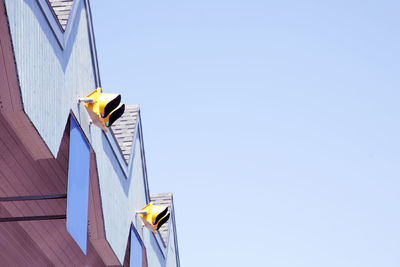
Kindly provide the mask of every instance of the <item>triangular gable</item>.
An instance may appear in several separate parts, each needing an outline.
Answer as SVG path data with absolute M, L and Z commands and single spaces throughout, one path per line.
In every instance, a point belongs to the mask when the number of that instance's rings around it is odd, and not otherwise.
M 171 212 L 172 197 L 172 193 L 158 193 L 156 194 L 151 194 L 150 197 L 154 205 L 168 206 L 168 207 Z M 167 245 L 168 239 L 168 232 L 170 220 L 168 220 L 165 224 L 161 226 L 161 228 L 157 231 L 160 233 L 160 237 L 161 236 L 165 246 Z
M 164 224 L 158 231 L 159 235 L 160 235 L 166 249 L 167 257 L 167 261 L 170 256 L 169 253 L 173 252 L 174 256 L 171 259 L 176 262 L 176 266 L 180 267 L 180 261 L 179 257 L 178 244 L 176 228 L 173 195 L 172 193 L 157 193 L 150 195 L 151 201 L 156 205 L 168 206 L 169 210 L 171 214 L 170 218 L 167 223 Z M 171 246 L 174 248 L 170 251 Z
M 71 11 L 72 10 L 73 0 L 48 0 L 51 6 L 57 17 L 59 22 L 64 30 L 65 30 Z
M 125 111 L 123 115 L 115 122 L 111 128 L 123 155 L 127 165 L 129 163 L 130 157 L 132 150 L 133 140 L 135 135 L 136 125 L 137 120 L 139 112 L 139 105 L 131 105 L 125 107 Z

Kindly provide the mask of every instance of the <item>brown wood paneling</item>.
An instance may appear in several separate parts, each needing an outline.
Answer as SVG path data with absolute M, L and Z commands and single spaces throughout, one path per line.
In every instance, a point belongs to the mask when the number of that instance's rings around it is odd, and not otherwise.
M 143 244 L 142 257 L 142 267 L 148 267 L 147 256 L 147 252 L 145 247 Z
M 52 249 L 51 245 L 46 242 L 43 237 L 47 235 L 47 233 L 41 229 L 38 230 L 32 222 L 22 222 L 20 223 L 15 222 L 9 223 L 0 223 L 0 225 L 7 224 L 17 227 L 19 223 L 21 225 L 24 225 L 24 229 L 29 233 L 31 237 L 40 248 L 54 264 L 63 262 L 60 260 Z M 15 216 L 23 216 L 24 214 L 28 214 L 34 212 L 35 215 L 41 215 L 44 213 L 37 213 L 38 211 L 34 208 L 32 209 L 34 203 L 12 202 L 6 202 L 1 205 L 7 210 L 7 215 L 4 217 Z M 14 190 L 10 185 L 9 187 L 9 191 L 5 192 L 3 188 L 0 189 L 0 194 L 5 195 L 7 194 L 12 195 L 18 195 L 18 192 Z M 13 250 L 20 251 L 14 247 Z M 5 180 L 4 177 L 1 177 L 2 180 Z
M 3 144 L 1 149 L 4 155 L 9 155 L 2 159 L 9 168 L 5 168 L 14 174 L 14 178 L 10 172 L 7 179 L 12 179 L 11 183 L 13 184 L 15 194 L 22 193 L 26 195 L 33 194 L 49 194 L 66 193 L 66 187 L 65 183 L 66 177 L 63 179 L 64 185 L 57 182 L 55 173 L 52 173 L 50 168 L 46 168 L 34 161 L 26 150 L 24 144 L 22 144 L 15 134 L 13 135 L 7 120 L 0 120 L 0 144 Z M 57 229 L 52 222 L 43 222 L 48 225 L 44 228 L 37 228 L 35 225 L 31 227 L 39 232 L 39 238 L 46 240 L 47 246 L 42 247 L 49 252 L 49 256 L 52 260 L 57 261 L 59 257 L 61 261 L 66 263 L 68 262 L 73 263 L 70 258 L 72 257 L 76 258 L 77 256 L 70 247 L 69 245 L 65 246 L 68 236 L 62 234 L 62 230 Z M 33 215 L 58 214 L 65 214 L 66 208 L 66 203 L 59 203 L 59 201 L 51 201 L 47 202 L 39 201 L 34 203 L 28 203 L 29 208 L 31 213 L 23 212 L 24 216 Z M 25 131 L 25 136 L 34 136 L 34 134 L 29 135 L 29 131 Z M 56 161 L 53 158 L 48 160 Z M 71 257 L 67 255 L 71 253 Z
M 12 194 L 10 196 L 66 193 L 66 175 L 63 171 L 59 172 L 65 177 L 60 179 L 55 172 L 50 169 L 59 168 L 55 158 L 34 160 L 23 144 L 19 139 L 17 135 L 13 134 L 12 128 L 5 119 L 1 120 L 3 114 L 0 114 L 0 165 L 3 178 L 1 182 L 3 197 L 7 194 Z M 59 222 L 46 222 L 26 224 L 27 228 L 46 255 L 54 264 L 63 263 L 68 265 L 85 264 L 91 258 L 98 262 L 98 256 L 85 256 L 74 242 L 66 230 L 65 221 L 59 226 Z M 54 201 L 37 201 L 26 203 L 7 203 L 5 206 L 13 216 L 21 216 L 55 214 L 65 214 L 66 206 L 66 202 Z M 53 167 L 45 168 L 44 165 L 50 162 L 54 162 Z
M 15 196 L 66 193 L 68 173 L 69 125 L 67 125 L 61 142 L 57 158 L 54 158 L 34 126 L 23 110 L 21 99 L 16 67 L 4 4 L 4 0 L 0 0 L 0 196 Z M 104 266 L 104 262 L 114 265 L 120 265 L 114 253 L 105 238 L 104 226 L 95 157 L 92 150 L 91 164 L 89 214 L 89 233 L 87 255 L 84 255 L 67 230 L 65 220 L 32 221 L 0 223 L 0 266 Z M 66 199 L 62 200 L 51 200 L 7 202 L 0 203 L 0 217 L 18 216 L 47 215 L 66 214 Z
M 0 242 L 0 261 L 2 266 L 51 266 L 52 262 L 45 256 L 39 247 L 34 241 L 19 224 L 11 223 L 2 223 L 0 226 L 0 238 L 3 242 Z M 11 216 L 0 204 L 0 213 L 2 217 Z
M 7 124 L 11 127 L 14 133 L 18 138 L 22 142 L 29 153 L 34 160 L 43 159 L 48 159 L 53 157 L 50 151 L 44 143 L 42 139 L 31 122 L 28 118 L 26 114 L 21 110 L 16 112 L 1 112 L 2 117 L 1 120 L 6 120 Z
M 19 88 L 15 62 L 12 47 L 10 35 L 8 27 L 8 23 L 5 10 L 4 1 L 0 0 L 0 66 L 0 80 L 0 84 L 2 84 L 0 88 L 0 111 L 13 111 L 22 110 L 22 105 Z
M 22 145 L 17 146 L 19 141 L 0 128 L 0 179 L 1 196 L 11 196 L 49 193 L 49 187 L 43 191 L 47 181 L 51 178 L 47 176 L 50 173 L 38 171 L 37 166 L 35 168 L 33 159 L 29 159 L 29 153 L 24 153 Z M 88 244 L 88 255 L 84 255 L 68 233 L 65 226 L 65 221 L 52 221 L 28 224 L 25 224 L 40 248 L 44 251 L 54 264 L 62 262 L 68 265 L 88 265 L 92 261 L 96 262 L 96 266 L 101 266 L 102 262 L 92 244 Z M 5 203 L 5 207 L 15 216 L 30 215 L 59 214 L 65 214 L 66 204 L 65 200 L 48 200 L 44 201 L 29 202 Z M 16 142 L 12 145 L 5 145 L 10 142 Z M 12 140 L 5 140 L 7 137 Z M 18 162 L 14 157 L 18 157 Z M 99 206 L 96 210 L 101 209 Z M 20 155 L 25 155 L 25 158 Z M 37 182 L 34 185 L 33 181 Z
M 46 172 L 39 164 L 35 164 L 34 160 L 29 158 L 29 154 L 22 143 L 17 138 L 17 137 L 10 132 L 9 127 L 5 120 L 0 120 L 0 143 L 2 147 L 0 150 L 3 150 L 4 155 L 8 155 L 4 159 L 16 175 L 18 177 L 20 177 L 19 181 L 25 183 L 26 187 L 29 187 L 29 190 L 36 194 L 42 193 L 45 194 L 52 194 L 65 193 L 66 191 L 63 186 L 56 182 L 55 177 L 48 177 Z
M 10 97 L 9 90 L 8 78 L 7 76 L 6 67 L 4 63 L 4 58 L 1 40 L 1 37 L 0 39 L 0 82 L 0 110 L 8 110 L 8 111 L 12 110 L 11 95 Z
M 2 114 L 0 114 L 0 123 L 4 126 L 0 130 L 0 134 L 10 141 L 6 144 L 9 149 L 15 152 L 14 156 L 17 161 L 27 159 L 23 164 L 22 168 L 26 170 L 28 169 L 35 173 L 39 174 L 39 178 L 43 177 L 42 179 L 48 176 L 53 178 L 47 180 L 47 186 L 54 192 L 58 193 L 62 193 L 66 191 L 66 185 L 63 184 L 66 182 L 66 178 L 63 173 L 57 174 L 52 167 L 45 165 L 49 165 L 46 162 L 53 159 L 52 155 L 45 150 L 47 149 L 43 149 L 43 141 L 38 137 L 38 133 L 34 129 L 32 130 L 33 127 L 25 127 L 23 135 L 26 140 L 25 142 L 21 142 L 19 136 L 15 134 L 8 120 L 2 119 Z M 29 152 L 26 147 L 25 143 L 35 144 L 37 151 L 43 151 L 46 158 L 41 161 L 35 160 Z M 37 148 L 41 142 L 41 149 Z M 61 185 L 57 180 L 57 179 L 63 183 Z M 44 164 L 39 164 L 42 162 Z
M 124 267 L 129 267 L 130 263 L 130 250 L 131 238 L 132 238 L 130 233 L 129 236 L 126 248 L 124 261 L 123 264 Z
M 39 154 L 41 159 L 35 160 L 25 147 L 25 143 L 20 140 L 18 135 L 14 134 L 15 124 L 11 125 L 9 119 L 16 117 L 9 114 L 6 119 L 0 112 L 0 174 L 3 178 L 0 183 L 1 195 L 7 196 L 66 193 L 68 155 L 68 134 L 64 132 L 64 137 L 60 146 L 60 154 L 64 154 L 64 159 L 58 161 L 52 157 L 46 159 L 42 157 L 46 152 L 43 141 L 37 142 L 37 146 L 42 146 L 41 148 L 45 153 Z M 103 261 L 99 256 L 96 248 L 92 243 L 88 242 L 88 254 L 84 255 L 73 239 L 66 230 L 65 220 L 59 221 L 51 221 L 24 223 L 24 226 L 38 245 L 49 259 L 56 265 L 61 263 L 73 266 L 97 264 L 92 266 L 103 266 Z M 66 201 L 53 201 L 38 201 L 26 203 L 6 203 L 5 207 L 14 216 L 32 215 L 65 214 L 66 210 Z M 104 241 L 104 228 L 99 197 L 98 181 L 90 187 L 94 188 L 97 196 L 95 201 L 92 201 L 92 206 L 91 210 L 95 211 L 94 216 L 101 219 L 95 219 L 103 224 L 94 231 L 97 233 L 102 233 L 102 241 Z M 38 134 L 33 128 L 24 127 L 25 133 Z M 103 250 L 112 251 L 107 243 L 102 242 L 102 246 Z M 97 181 L 97 172 L 93 172 L 91 181 Z M 95 171 L 95 160 L 91 163 Z M 61 162 L 64 162 L 64 166 L 60 166 Z M 66 128 L 67 133 L 70 128 Z M 114 259 L 116 255 L 112 255 Z

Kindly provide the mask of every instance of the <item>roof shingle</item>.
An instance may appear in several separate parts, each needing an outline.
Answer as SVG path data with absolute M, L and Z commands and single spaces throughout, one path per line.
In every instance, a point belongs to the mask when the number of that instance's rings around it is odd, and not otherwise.
M 126 163 L 128 164 L 132 148 L 132 144 L 135 133 L 136 124 L 139 111 L 139 105 L 131 105 L 129 106 L 125 106 L 125 111 L 123 115 L 111 126 L 112 131 L 117 140 L 119 146 L 124 157 Z
M 171 212 L 172 197 L 172 193 L 168 192 L 170 193 L 163 193 L 151 194 L 150 198 L 154 205 L 157 205 L 168 206 L 169 211 Z M 164 242 L 165 247 L 166 245 L 168 240 L 168 236 L 169 222 L 171 221 L 171 217 L 164 225 L 163 224 L 159 230 L 158 230 Z
M 71 10 L 72 10 L 73 0 L 48 0 L 58 19 L 60 23 L 64 30 L 65 30 L 69 17 Z

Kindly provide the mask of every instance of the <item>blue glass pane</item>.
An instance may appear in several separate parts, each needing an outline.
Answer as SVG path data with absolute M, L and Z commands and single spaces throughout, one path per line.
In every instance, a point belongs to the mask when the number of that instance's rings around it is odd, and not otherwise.
M 68 186 L 67 191 L 67 229 L 84 253 L 86 254 L 87 240 L 88 205 L 89 181 L 90 155 L 90 149 L 79 127 L 71 115 L 69 150 Z
M 143 251 L 141 242 L 135 231 L 132 226 L 131 231 L 131 235 L 130 254 L 130 267 L 142 267 L 142 251 Z

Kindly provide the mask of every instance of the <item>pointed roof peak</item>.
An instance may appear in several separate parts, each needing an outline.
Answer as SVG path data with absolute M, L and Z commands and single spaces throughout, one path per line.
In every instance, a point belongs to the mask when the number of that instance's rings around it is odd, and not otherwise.
M 48 0 L 59 22 L 63 29 L 64 31 L 65 29 L 72 9 L 73 1 L 74 0 Z
M 137 118 L 140 110 L 139 105 L 126 105 L 124 114 L 111 126 L 111 128 L 113 133 L 116 138 L 118 144 L 124 157 L 126 164 L 128 164 L 130 159 L 131 152 L 133 144 L 133 140 L 135 133 Z
M 150 195 L 151 201 L 152 201 L 154 205 L 158 205 L 167 206 L 171 212 L 172 200 L 173 194 L 170 192 L 167 193 L 153 193 Z M 169 224 L 171 220 L 170 218 L 163 226 L 162 224 L 161 228 L 158 231 L 164 243 L 164 246 L 167 246 L 168 240 Z

